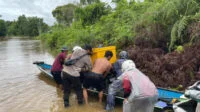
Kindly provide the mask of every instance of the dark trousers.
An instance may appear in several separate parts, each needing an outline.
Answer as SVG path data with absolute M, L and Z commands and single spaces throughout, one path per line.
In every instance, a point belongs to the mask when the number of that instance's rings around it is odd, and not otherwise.
M 62 84 L 61 71 L 51 71 L 51 75 L 52 74 L 55 81 L 58 85 L 61 84 Z
M 83 104 L 83 93 L 80 80 L 80 77 L 74 77 L 64 72 L 63 71 L 63 76 L 64 76 L 63 80 L 64 92 L 64 103 L 66 106 L 69 105 L 69 96 L 71 91 L 71 87 L 73 87 L 76 93 L 78 102 L 79 104 Z

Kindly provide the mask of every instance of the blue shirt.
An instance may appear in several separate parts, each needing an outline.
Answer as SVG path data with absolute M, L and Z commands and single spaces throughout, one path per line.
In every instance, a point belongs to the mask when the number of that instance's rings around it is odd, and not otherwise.
M 119 77 L 122 73 L 121 68 L 123 67 L 121 67 L 123 62 L 127 59 L 118 59 L 113 65 L 113 70 L 117 73 L 116 76 Z

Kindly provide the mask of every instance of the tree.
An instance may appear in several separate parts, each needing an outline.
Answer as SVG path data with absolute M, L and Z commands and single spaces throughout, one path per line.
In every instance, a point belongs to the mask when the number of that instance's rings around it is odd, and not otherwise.
M 11 36 L 12 35 L 17 35 L 17 30 L 18 32 L 17 25 L 16 26 L 17 22 L 15 21 L 8 21 L 6 22 L 7 30 L 7 35 Z
M 20 16 L 19 16 L 17 21 L 7 21 L 6 24 L 8 30 L 7 34 L 10 35 L 25 36 L 37 36 L 42 33 L 47 31 L 48 29 L 48 25 L 45 23 L 44 23 L 42 18 L 34 17 L 27 17 L 24 15 Z
M 157 18 L 160 18 L 159 21 L 163 22 L 167 25 L 169 26 L 167 27 L 171 29 L 169 30 L 171 34 L 169 46 L 169 51 L 170 51 L 174 50 L 176 46 L 183 45 L 183 44 L 188 42 L 188 37 L 186 33 L 184 33 L 185 30 L 190 23 L 190 21 L 194 21 L 192 19 L 195 15 L 199 13 L 200 9 L 200 5 L 198 0 L 166 0 L 168 1 L 164 1 L 159 9 L 159 14 L 158 12 Z
M 80 0 L 81 5 L 86 5 L 94 3 L 99 3 L 101 1 L 99 0 Z
M 5 36 L 6 34 L 6 30 L 7 32 L 5 21 L 0 19 L 0 36 Z
M 26 17 L 24 16 L 26 15 L 21 15 L 23 16 L 19 16 L 18 18 L 16 26 L 17 24 L 17 31 L 18 29 L 17 33 L 18 35 L 22 35 L 27 36 L 28 34 L 27 35 L 28 31 L 27 32 L 28 28 L 28 21 Z
M 83 25 L 86 25 L 93 24 L 97 21 L 101 19 L 100 18 L 104 15 L 105 15 L 109 14 L 111 10 L 110 7 L 106 7 L 105 4 L 106 3 L 94 3 L 96 4 L 92 4 L 87 6 L 83 8 L 81 7 L 76 9 L 75 12 L 75 18 L 78 22 L 78 20 L 82 21 Z
M 77 6 L 73 4 L 68 4 L 66 5 L 60 6 L 56 8 L 56 9 L 52 11 L 53 17 L 55 17 L 58 23 L 61 24 L 68 26 L 72 23 L 74 16 L 74 11 Z

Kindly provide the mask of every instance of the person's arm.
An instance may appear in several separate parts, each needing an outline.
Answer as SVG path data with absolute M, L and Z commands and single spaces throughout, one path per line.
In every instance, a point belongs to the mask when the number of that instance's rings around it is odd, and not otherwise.
M 113 67 L 116 73 L 116 77 L 119 77 L 122 73 L 121 68 L 122 60 L 116 60 L 118 61 L 114 63 L 116 64 L 113 65 Z
M 112 65 L 110 63 L 108 67 L 107 68 L 107 69 L 103 74 L 104 78 L 105 78 L 112 68 Z
M 86 58 L 84 59 L 83 59 L 85 64 L 84 65 L 84 66 L 81 71 L 91 71 L 92 69 L 92 62 L 89 55 L 84 57 Z
M 118 68 L 118 64 L 119 63 L 115 62 L 112 67 L 113 73 L 117 74 L 117 70 L 119 67 Z
M 68 54 L 66 58 L 64 59 L 67 60 L 71 59 L 72 55 L 73 54 Z
M 130 81 L 126 78 L 124 78 L 123 81 L 124 94 L 124 98 L 128 98 L 131 92 L 131 86 Z
M 60 54 L 58 58 L 61 65 L 63 65 L 66 57 L 66 55 L 62 53 L 63 54 Z

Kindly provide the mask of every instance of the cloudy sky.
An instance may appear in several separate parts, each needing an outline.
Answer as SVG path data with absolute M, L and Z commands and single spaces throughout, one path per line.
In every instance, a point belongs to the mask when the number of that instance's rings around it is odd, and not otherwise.
M 75 3 L 80 0 L 0 0 L 0 15 L 2 16 L 1 19 L 8 20 L 17 20 L 18 17 L 23 14 L 27 16 L 27 17 L 32 16 L 36 16 L 44 19 L 44 22 L 50 25 L 53 25 L 55 21 L 51 13 L 57 6 L 66 4 L 71 3 Z
M 63 5 L 70 3 L 76 3 L 80 1 L 81 0 L 0 0 L 0 15 L 2 16 L 1 19 L 13 21 L 13 20 L 17 20 L 18 17 L 23 14 L 27 17 L 38 16 L 36 17 L 43 18 L 44 22 L 50 25 L 53 25 L 55 21 L 55 20 L 53 17 L 51 12 L 58 6 Z M 100 0 L 104 2 L 110 3 L 113 0 Z M 140 0 L 142 1 L 144 0 Z

